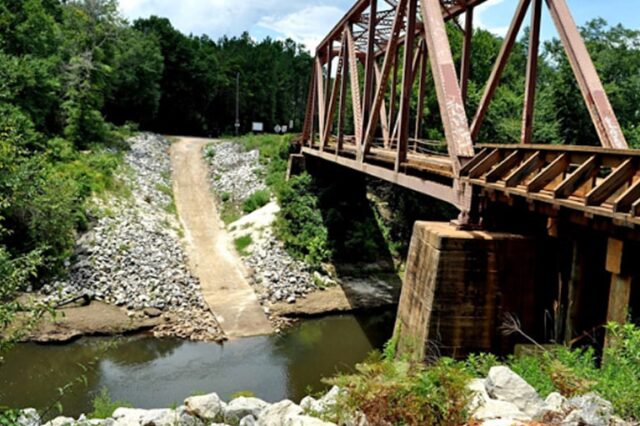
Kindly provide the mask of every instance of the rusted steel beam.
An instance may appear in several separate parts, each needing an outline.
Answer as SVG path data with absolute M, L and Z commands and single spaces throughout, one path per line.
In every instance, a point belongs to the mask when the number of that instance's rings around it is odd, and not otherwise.
M 535 171 L 539 170 L 543 166 L 544 162 L 543 156 L 538 151 L 532 155 L 508 176 L 505 180 L 505 187 L 514 187 L 521 184 L 526 178 L 528 176 Z
M 307 103 L 305 111 L 305 119 L 303 127 L 302 138 L 302 145 L 309 141 L 311 136 L 314 118 L 315 90 L 315 67 L 312 67 L 312 71 L 310 75 L 308 87 Z
M 316 58 L 316 85 L 317 91 L 319 123 L 319 133 L 321 139 L 324 134 L 325 112 L 324 84 L 323 69 L 320 58 Z
M 417 105 L 414 138 L 417 139 L 422 135 L 422 128 L 424 112 L 424 103 L 426 78 L 428 62 L 428 58 L 426 42 L 423 40 L 420 45 L 421 54 L 420 69 L 420 74 Z
M 471 138 L 476 141 L 485 116 L 499 83 L 503 72 L 506 66 L 511 52 L 524 19 L 531 0 L 520 0 L 516 10 L 516 13 L 511 23 L 495 64 L 486 86 L 475 116 L 471 126 Z
M 331 90 L 330 99 L 327 108 L 324 128 L 324 132 L 320 149 L 324 150 L 333 129 L 333 127 L 335 112 L 337 102 L 338 92 L 340 90 L 343 67 L 344 66 L 342 53 L 339 57 L 338 66 L 336 76 L 333 82 L 333 86 Z M 343 39 L 342 47 L 345 48 L 346 44 Z M 330 87 L 328 83 L 326 87 Z
M 351 92 L 352 97 L 351 97 L 354 126 L 354 131 L 357 145 L 362 139 L 362 119 L 361 106 L 360 87 L 357 60 L 355 53 L 355 48 L 351 26 L 347 25 L 345 28 L 345 32 L 347 37 L 347 44 L 349 56 L 349 68 Z
M 550 12 L 575 75 L 601 142 L 602 146 L 621 149 L 628 148 L 628 145 L 594 65 L 590 57 L 585 44 L 571 15 L 565 0 L 546 0 Z
M 532 143 L 534 118 L 534 113 L 536 90 L 537 81 L 538 61 L 542 7 L 542 0 L 532 0 L 531 23 L 529 42 L 529 49 L 526 76 L 524 104 L 521 143 L 526 144 Z
M 390 145 L 390 135 L 388 119 L 386 105 L 384 98 L 380 104 L 379 112 L 380 116 L 380 122 L 383 138 L 383 143 L 386 148 Z M 377 84 L 382 87 L 382 72 L 379 66 L 376 63 L 375 72 L 376 70 Z M 383 85 L 386 87 L 386 84 Z
M 333 50 L 333 46 L 334 42 L 332 40 L 327 47 L 326 61 L 327 67 L 327 83 L 325 87 L 325 92 L 324 99 L 329 101 L 331 94 L 331 86 L 332 72 L 333 56 L 334 58 Z M 329 116 L 329 110 L 330 106 L 328 102 L 325 108 L 325 117 Z
M 362 123 L 366 123 L 372 114 L 372 105 L 375 82 L 375 74 L 374 66 L 376 58 L 375 57 L 375 45 L 377 18 L 376 20 L 377 8 L 377 0 L 370 0 L 370 16 L 368 26 L 367 52 L 365 61 L 364 84 L 362 114 Z M 366 146 L 366 141 L 360 141 L 360 143 Z
M 460 75 L 460 88 L 463 102 L 466 102 L 468 91 L 468 85 L 470 76 L 473 32 L 473 26 L 474 8 L 470 7 L 466 12 L 465 19 L 465 26 Z
M 346 75 L 348 71 L 349 58 L 348 51 L 348 46 L 346 42 L 347 36 L 346 31 L 343 34 L 343 46 L 342 62 L 343 60 L 342 71 L 339 99 L 338 116 L 338 131 L 336 147 L 336 156 L 342 148 L 344 141 L 344 132 L 346 108 L 347 86 L 347 79 Z
M 395 171 L 398 172 L 401 166 L 407 159 L 407 149 L 409 134 L 409 114 L 411 97 L 413 72 L 412 68 L 412 57 L 414 46 L 417 8 L 417 0 L 407 0 L 407 22 L 403 66 L 403 79 L 401 95 L 400 108 L 398 119 L 398 135 L 397 152 L 395 166 Z
M 400 0 L 398 4 L 398 10 L 395 16 L 391 35 L 384 59 L 382 70 L 378 79 L 377 88 L 371 114 L 369 115 L 369 119 L 364 136 L 362 152 L 362 158 L 367 154 L 370 147 L 370 142 L 375 133 L 377 127 L 379 116 L 378 112 L 381 108 L 383 104 L 388 85 L 388 80 L 395 57 L 397 46 L 397 39 L 402 28 L 405 13 L 404 12 L 408 0 Z
M 400 44 L 398 44 L 394 57 L 394 62 L 392 68 L 392 85 L 390 98 L 389 115 L 388 122 L 393 124 L 395 117 L 396 111 L 397 89 L 397 83 L 399 58 L 400 52 L 399 48 Z M 387 148 L 390 146 L 384 146 Z
M 474 151 L 463 100 L 461 94 L 456 71 L 441 9 L 439 0 L 421 0 L 422 14 L 424 20 L 425 34 L 432 71 L 450 157 L 456 174 L 458 173 L 462 163 L 461 159 L 473 157 Z

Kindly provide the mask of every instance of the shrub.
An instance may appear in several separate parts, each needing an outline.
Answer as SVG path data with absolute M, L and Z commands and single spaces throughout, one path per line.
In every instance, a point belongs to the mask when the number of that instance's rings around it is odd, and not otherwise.
M 258 190 L 252 194 L 244 201 L 243 206 L 243 211 L 246 213 L 250 213 L 266 205 L 270 200 L 270 195 L 268 191 L 264 190 Z
M 323 222 L 322 216 L 318 208 L 318 200 L 311 189 L 312 183 L 311 178 L 307 173 L 292 177 L 281 189 L 278 194 L 280 208 L 275 225 L 276 234 L 284 243 L 287 249 L 294 257 L 303 259 L 310 264 L 317 266 L 330 257 L 327 229 Z
M 220 196 L 221 200 L 223 203 L 228 202 L 231 198 L 231 193 L 229 192 L 222 192 Z
M 421 364 L 413 364 L 405 361 L 382 359 L 378 357 L 356 366 L 357 374 L 341 375 L 326 382 L 340 386 L 345 391 L 338 397 L 336 405 L 326 413 L 326 420 L 338 423 L 348 421 L 356 411 L 365 414 L 370 424 L 426 425 L 455 425 L 464 424 L 467 419 L 466 407 L 472 395 L 466 386 L 471 376 L 462 364 L 446 358 L 441 359 L 434 365 L 426 367 Z

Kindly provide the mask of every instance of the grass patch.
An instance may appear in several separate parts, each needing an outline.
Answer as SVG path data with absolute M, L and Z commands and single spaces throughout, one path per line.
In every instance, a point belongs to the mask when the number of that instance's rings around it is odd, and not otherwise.
M 269 203 L 270 199 L 270 195 L 269 191 L 265 190 L 258 190 L 249 196 L 244 202 L 242 207 L 244 212 L 248 214 L 264 206 Z
M 260 154 L 260 160 L 265 168 L 264 179 L 266 184 L 274 194 L 285 184 L 287 167 L 292 135 L 283 135 L 285 136 L 265 134 L 266 135 L 247 135 L 235 140 L 241 144 L 247 151 L 257 149 Z
M 241 397 L 249 398 L 254 397 L 256 396 L 254 392 L 247 390 L 242 390 L 232 394 L 230 398 L 232 400 Z
M 173 191 L 172 187 L 164 183 L 158 183 L 155 187 L 158 191 L 168 196 L 170 200 L 164 207 L 165 211 L 170 214 L 176 216 L 178 215 Z
M 107 388 L 103 387 L 98 395 L 94 399 L 92 403 L 93 407 L 93 411 L 86 416 L 90 419 L 105 419 L 111 417 L 116 409 L 120 407 L 126 407 L 130 408 L 133 406 L 129 403 L 124 401 L 113 401 Z
M 225 225 L 228 225 L 238 220 L 242 215 L 242 213 L 239 206 L 231 202 L 227 202 L 222 205 L 220 213 L 220 216 Z
M 252 236 L 249 234 L 242 236 L 234 240 L 235 247 L 238 253 L 243 256 L 247 256 L 249 253 L 247 250 L 249 246 L 253 243 Z

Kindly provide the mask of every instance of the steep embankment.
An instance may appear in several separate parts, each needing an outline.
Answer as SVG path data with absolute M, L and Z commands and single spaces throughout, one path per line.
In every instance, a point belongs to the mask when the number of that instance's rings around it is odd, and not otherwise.
M 131 191 L 128 197 L 112 197 L 107 200 L 95 200 L 100 217 L 90 230 L 79 238 L 74 255 L 71 260 L 69 278 L 44 285 L 43 292 L 54 302 L 61 303 L 82 295 L 93 302 L 87 307 L 69 308 L 65 310 L 65 316 L 57 318 L 55 323 L 48 322 L 36 330 L 33 337 L 39 340 L 64 340 L 83 334 L 107 334 L 137 329 L 141 326 L 155 325 L 154 334 L 159 337 L 172 336 L 197 340 L 219 340 L 222 335 L 218 323 L 203 298 L 200 283 L 187 266 L 187 259 L 180 240 L 181 228 L 176 218 L 171 189 L 171 165 L 168 140 L 157 135 L 143 134 L 129 140 L 130 148 L 125 157 L 125 170 L 121 170 L 120 177 Z
M 216 315 L 224 331 L 228 336 L 237 337 L 271 333 L 272 329 L 263 312 L 254 292 L 243 274 L 241 263 L 232 248 L 224 230 L 220 225 L 213 197 L 209 189 L 206 166 L 202 158 L 202 150 L 211 140 L 189 138 L 180 138 L 171 148 L 173 168 L 174 187 L 177 209 L 184 228 L 189 260 L 192 269 L 200 280 L 203 294 L 206 301 Z

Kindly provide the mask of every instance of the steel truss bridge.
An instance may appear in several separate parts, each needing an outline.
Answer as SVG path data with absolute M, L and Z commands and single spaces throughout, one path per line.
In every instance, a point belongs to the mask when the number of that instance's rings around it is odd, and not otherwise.
M 420 192 L 455 205 L 468 218 L 478 196 L 510 203 L 520 199 L 528 203 L 532 210 L 542 210 L 552 217 L 560 211 L 567 212 L 574 221 L 586 224 L 597 222 L 633 230 L 640 224 L 640 152 L 629 148 L 596 70 L 565 0 L 517 0 L 516 10 L 486 85 L 478 107 L 473 115 L 468 115 L 465 106 L 473 52 L 474 9 L 487 0 L 359 0 L 317 47 L 310 83 L 305 122 L 300 143 L 303 154 L 333 162 Z M 601 147 L 534 144 L 533 128 L 542 7 L 547 7 L 557 30 L 601 143 Z M 480 144 L 477 137 L 529 8 L 531 18 L 529 47 L 524 93 L 520 143 L 511 145 Z M 425 91 L 436 90 L 445 141 L 422 140 Z M 458 71 L 455 65 L 446 27 L 450 22 L 463 32 L 462 60 Z M 417 109 L 410 104 L 417 83 Z M 426 77 L 430 67 L 432 80 Z

